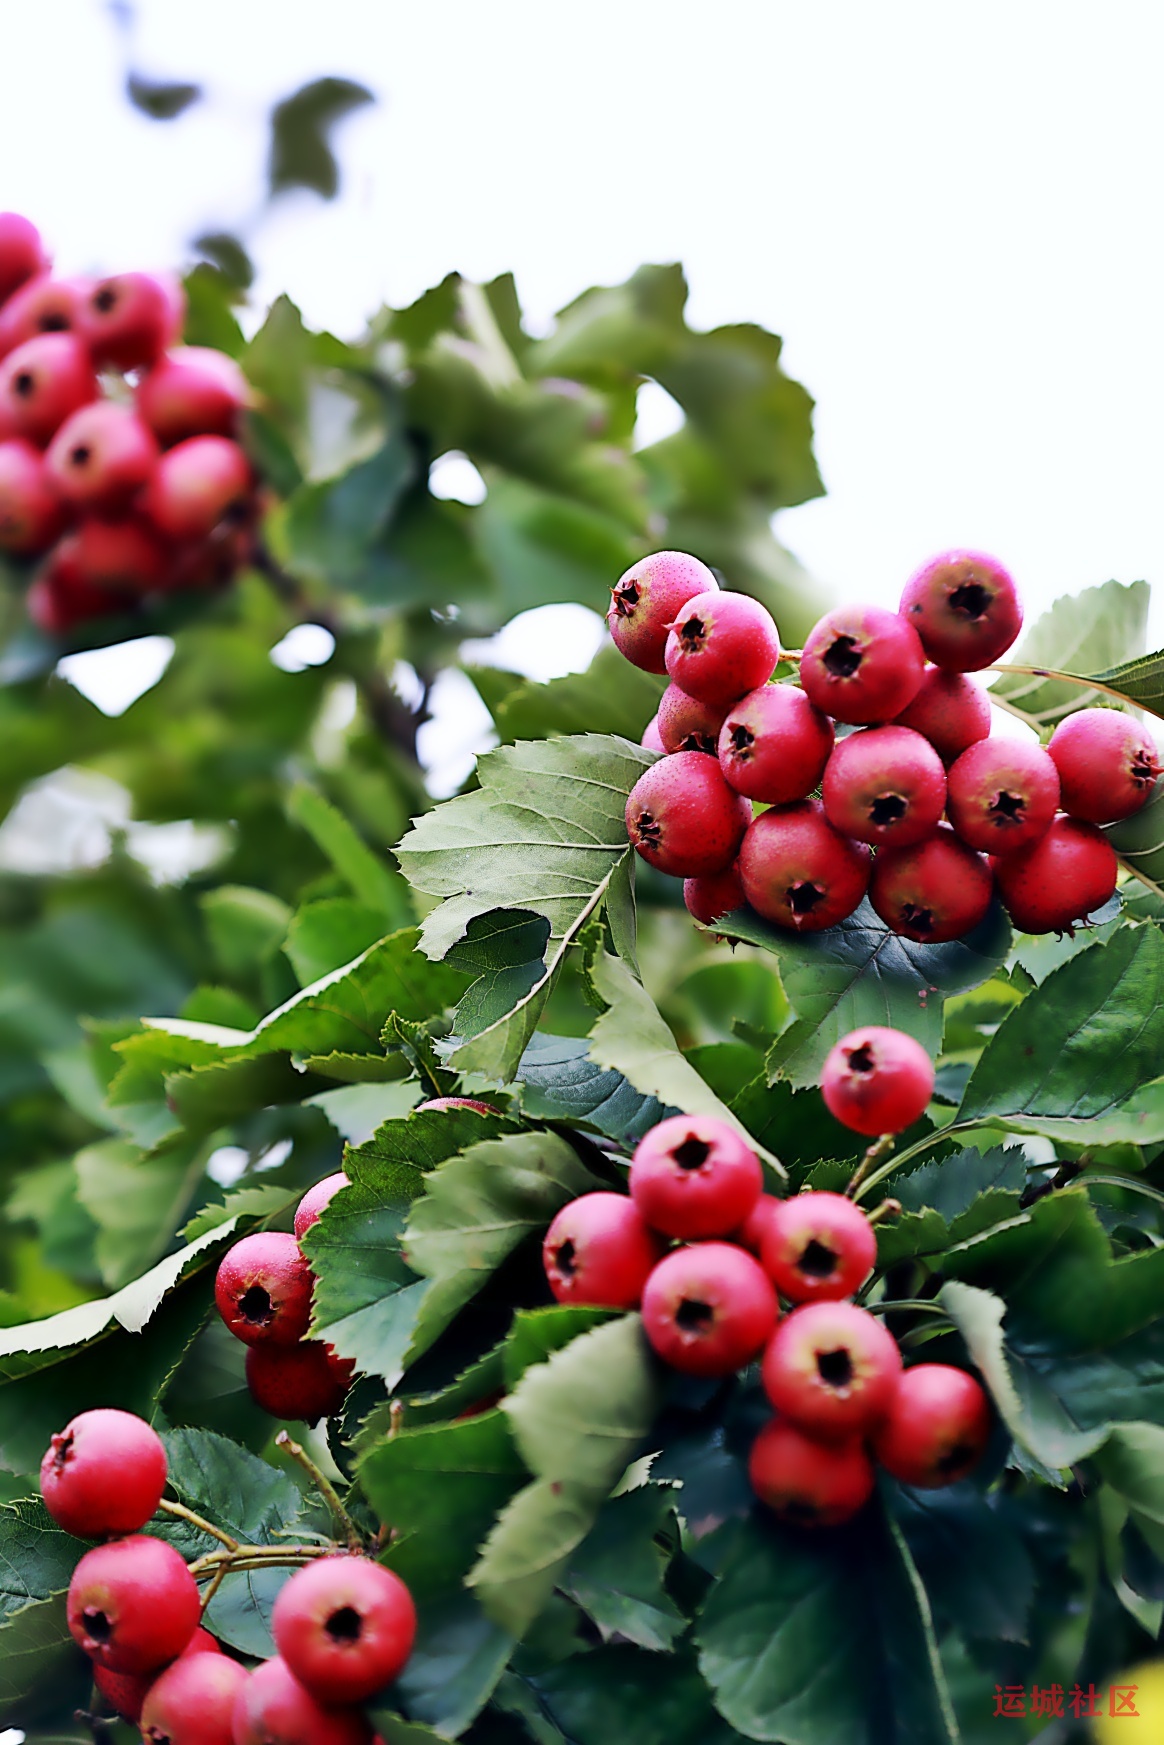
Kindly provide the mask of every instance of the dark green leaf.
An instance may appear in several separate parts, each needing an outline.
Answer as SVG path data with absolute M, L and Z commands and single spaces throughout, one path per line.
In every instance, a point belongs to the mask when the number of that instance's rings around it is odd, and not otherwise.
M 169 121 L 179 116 L 202 96 L 202 87 L 192 83 L 153 81 L 131 72 L 126 80 L 126 92 L 132 105 L 154 120 Z
M 455 1738 L 466 1728 L 487 1701 L 512 1651 L 513 1639 L 485 1617 L 473 1595 L 462 1592 L 452 1597 L 424 1603 L 419 1609 L 417 1638 L 408 1662 L 396 1686 L 411 1717 L 434 1727 L 441 1738 Z M 400 1745 L 412 1745 L 406 1732 L 400 1736 Z M 385 1734 L 385 1745 L 392 1745 L 392 1733 Z
M 454 1018 L 454 1035 L 460 1039 L 470 1039 L 487 1030 L 528 999 L 546 973 L 545 958 L 551 924 L 545 917 L 521 909 L 500 909 L 472 918 L 462 939 L 446 953 L 446 962 L 476 977 L 459 1002 Z
M 493 712 L 499 734 L 503 741 L 583 733 L 617 734 L 636 741 L 657 709 L 665 680 L 632 667 L 612 644 L 604 641 L 587 670 L 543 683 L 526 682 L 508 693 Z
M 611 1645 L 573 1659 L 538 1676 L 532 1683 L 542 1704 L 571 1745 L 663 1745 L 733 1745 L 740 1737 L 715 1714 L 707 1687 L 688 1658 L 678 1661 L 628 1645 Z
M 1020 1517 L 1001 1496 L 987 1497 L 966 1483 L 936 1492 L 901 1489 L 894 1508 L 934 1607 L 967 1638 L 1026 1642 L 1035 1581 L 1032 1563 L 1017 1529 Z
M 0 1621 L 6 1620 L 32 1602 L 45 1600 L 67 1589 L 75 1566 L 85 1546 L 54 1523 L 40 1499 L 36 1497 L 0 1507 Z
M 599 1067 L 590 1057 L 587 1039 L 552 1036 L 537 1031 L 531 1038 L 519 1066 L 517 1082 L 523 1110 L 532 1118 L 574 1122 L 595 1128 L 629 1148 L 672 1109 L 636 1090 L 620 1071 Z
M 254 266 L 245 247 L 238 237 L 226 232 L 210 232 L 198 236 L 193 244 L 231 284 L 245 291 L 252 285 L 255 275 Z
M 667 1651 L 686 1628 L 686 1621 L 662 1585 L 667 1559 L 657 1540 L 672 1525 L 673 1495 L 655 1485 L 646 1485 L 613 1499 L 603 1507 L 589 1533 L 574 1553 L 560 1585 L 595 1621 L 606 1640 L 615 1633 L 644 1648 Z
M 272 136 L 268 178 L 272 195 L 291 188 L 306 187 L 329 199 L 338 192 L 339 172 L 331 141 L 336 124 L 352 111 L 375 100 L 371 91 L 349 79 L 327 77 L 309 83 L 274 107 L 271 118 Z

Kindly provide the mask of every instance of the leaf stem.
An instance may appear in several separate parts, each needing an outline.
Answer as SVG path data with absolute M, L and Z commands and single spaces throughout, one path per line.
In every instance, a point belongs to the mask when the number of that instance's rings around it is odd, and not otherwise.
M 1088 690 L 1098 691 L 1112 697 L 1122 705 L 1133 704 L 1135 700 L 1100 680 L 1056 669 L 1009 663 L 995 663 L 990 670 L 1005 673 L 1067 683 Z
M 896 1143 L 896 1134 L 886 1133 L 877 1138 L 867 1149 L 859 1165 L 850 1179 L 845 1191 L 846 1195 L 851 1198 L 858 1197 L 857 1190 L 875 1162 L 892 1150 Z
M 175 1518 L 184 1520 L 205 1534 L 216 1539 L 230 1551 L 238 1551 L 239 1542 L 228 1534 L 184 1505 L 164 1498 L 158 1504 L 159 1510 Z
M 900 1299 L 896 1300 L 885 1300 L 865 1305 L 869 1312 L 876 1314 L 901 1311 L 922 1312 L 941 1315 L 950 1320 L 948 1311 L 936 1302 L 926 1299 Z
M 281 1430 L 275 1438 L 276 1446 L 282 1449 L 302 1467 L 328 1505 L 334 1520 L 346 1538 L 349 1550 L 354 1553 L 360 1553 L 364 1547 L 363 1535 L 346 1508 L 334 1486 L 299 1443 L 293 1440 L 285 1430 Z
M 894 1157 L 866 1178 L 851 1196 L 858 1201 L 866 1197 L 870 1191 L 901 1166 L 930 1149 L 955 1132 L 971 1130 L 976 1127 L 989 1125 L 988 1121 L 964 1120 L 955 1121 L 943 1126 Z M 858 1178 L 862 1172 L 858 1170 Z
M 1164 1205 L 1164 1193 L 1150 1185 L 1135 1178 L 1118 1174 L 1094 1173 L 1089 1171 L 1074 1179 L 1080 1185 L 1097 1184 L 1125 1188 Z

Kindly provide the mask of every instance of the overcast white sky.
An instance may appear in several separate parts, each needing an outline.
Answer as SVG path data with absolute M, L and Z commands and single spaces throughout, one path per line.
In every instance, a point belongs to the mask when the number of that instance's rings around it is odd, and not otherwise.
M 133 58 L 143 73 L 205 80 L 210 100 L 167 127 L 137 117 L 119 97 L 126 44 L 103 0 L 0 4 L 8 75 L 0 120 L 0 203 L 29 211 L 52 239 L 64 269 L 168 263 L 200 226 L 245 222 L 258 206 L 266 106 L 310 76 L 334 71 L 369 83 L 383 100 L 345 125 L 345 194 L 334 206 L 294 198 L 257 233 L 262 295 L 289 288 L 312 320 L 353 331 L 381 297 L 403 302 L 454 267 L 478 278 L 512 267 L 535 325 L 589 282 L 619 280 L 643 260 L 686 262 L 697 324 L 756 318 L 786 337 L 786 364 L 817 396 L 818 451 L 829 497 L 780 517 L 779 532 L 809 566 L 847 595 L 893 601 L 910 568 L 944 544 L 976 543 L 1010 564 L 1032 609 L 1087 583 L 1164 574 L 1163 10 L 1151 0 L 978 2 L 972 9 L 932 0 L 732 0 L 490 1 L 308 0 L 139 0 Z M 1154 609 L 1155 641 L 1164 643 L 1164 602 Z

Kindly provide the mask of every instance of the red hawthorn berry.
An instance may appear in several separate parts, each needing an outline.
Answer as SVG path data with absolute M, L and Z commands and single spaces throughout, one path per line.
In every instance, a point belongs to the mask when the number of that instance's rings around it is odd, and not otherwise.
M 1162 766 L 1154 739 L 1143 724 L 1119 709 L 1091 708 L 1074 713 L 1058 724 L 1046 750 L 1058 770 L 1062 791 L 1062 806 L 1069 815 L 1099 825 L 1115 822 L 1139 811 L 1149 799 Z
M 823 774 L 822 799 L 825 814 L 836 829 L 851 838 L 879 846 L 900 847 L 922 841 L 938 823 L 946 804 L 946 774 L 939 755 L 923 737 L 909 729 L 891 725 L 854 732 L 836 745 Z
M 267 1344 L 249 1346 L 244 1371 L 253 1402 L 273 1417 L 312 1424 L 323 1418 L 336 1415 L 344 1404 L 355 1370 L 354 1362 L 340 1357 L 323 1341 L 305 1341 L 292 1347 Z
M 643 558 L 624 573 L 612 589 L 607 621 L 613 641 L 625 658 L 644 671 L 661 674 L 666 670 L 664 656 L 668 630 L 675 616 L 692 597 L 719 589 L 716 577 L 697 559 L 685 553 L 665 551 Z
M 254 480 L 250 464 L 241 448 L 229 439 L 217 436 L 200 436 L 187 439 L 163 453 L 140 500 L 145 514 L 165 537 L 178 542 L 207 538 L 221 522 L 231 517 L 245 515 Z
M 51 546 L 64 525 L 64 507 L 59 493 L 45 466 L 43 457 L 33 445 L 23 439 L 13 438 L 0 443 L 0 550 L 23 556 L 36 555 Z
M 683 887 L 684 903 L 689 913 L 701 924 L 710 926 L 727 915 L 746 906 L 746 899 L 737 867 L 734 863 L 721 873 L 685 879 Z
M 1014 580 L 997 560 L 978 552 L 955 550 L 938 555 L 915 572 L 904 588 L 899 611 L 917 632 L 928 658 L 940 667 L 961 673 L 990 667 L 1016 640 L 1024 619 Z
M 699 752 L 686 751 L 662 758 L 643 773 L 628 796 L 625 815 L 628 836 L 637 853 L 660 871 L 681 877 L 700 877 L 725 871 L 733 862 L 751 818 L 751 804 L 726 785 L 717 761 Z
M 990 1403 L 980 1384 L 966 1372 L 948 1365 L 922 1363 L 905 1370 L 900 1376 L 884 1418 L 873 1437 L 873 1452 L 882 1465 L 899 1481 L 920 1488 L 939 1488 L 964 1478 L 980 1460 L 991 1435 L 993 1418 Z
M 10 212 L 0 212 L 0 303 L 6 302 L 25 281 L 49 271 L 51 263 L 45 252 L 39 233 L 32 223 L 21 215 Z
M 902 1364 L 897 1344 L 881 1322 L 865 1310 L 845 1301 L 817 1301 L 796 1309 L 780 1324 L 765 1350 L 760 1373 L 765 1392 L 775 1409 L 810 1436 L 825 1441 L 841 1441 L 868 1434 L 888 1409 Z
M 106 512 L 124 508 L 150 477 L 159 452 L 153 435 L 129 408 L 112 401 L 97 401 L 74 412 L 60 428 L 47 451 L 46 466 L 62 496 L 77 508 Z
M 98 384 L 85 347 L 74 335 L 64 332 L 43 334 L 20 345 L 0 362 L 0 420 L 9 434 L 23 437 L 41 448 L 47 444 L 70 413 L 98 398 Z
M 762 1193 L 741 1225 L 733 1234 L 732 1239 L 760 1259 L 764 1236 L 783 1201 L 773 1195 Z
M 277 1656 L 256 1667 L 236 1697 L 233 1719 L 233 1745 L 370 1745 L 372 1729 L 365 1719 L 353 1709 L 325 1708 L 315 1700 L 290 1671 L 282 1657 Z
M 399 1676 L 411 1653 L 417 1626 L 416 1611 L 409 1589 L 397 1574 L 363 1556 L 340 1556 L 321 1559 L 296 1571 L 279 1592 L 271 1618 L 276 1647 L 293 1675 L 320 1703 L 340 1705 L 364 1702 Z
M 156 1670 L 141 1675 L 114 1673 L 97 1664 L 93 1669 L 94 1684 L 105 1700 L 122 1718 L 136 1723 L 140 1720 L 145 1699 L 157 1678 Z M 218 1644 L 204 1628 L 197 1628 L 178 1660 L 194 1654 L 222 1654 Z
M 1115 892 L 1118 873 L 1118 859 L 1108 839 L 1095 825 L 1060 814 L 1038 842 L 995 860 L 995 876 L 1002 901 L 1015 926 L 1026 933 L 1066 932 L 1102 907 Z
M 169 565 L 168 554 L 151 529 L 133 516 L 111 519 L 87 514 L 70 542 L 76 571 L 92 588 L 131 597 L 138 597 L 164 587 Z
M 763 1232 L 761 1262 L 780 1295 L 795 1303 L 847 1298 L 857 1291 L 871 1275 L 876 1257 L 876 1237 L 866 1215 L 848 1198 L 831 1192 L 808 1191 L 785 1200 L 777 1200 Z
M 310 1324 L 313 1277 L 295 1237 L 282 1232 L 257 1232 L 238 1241 L 223 1257 L 216 1277 L 215 1298 L 220 1313 L 229 1330 L 246 1344 L 268 1343 L 288 1347 L 300 1343 Z
M 956 832 L 971 848 L 989 853 L 1008 853 L 1037 841 L 1049 828 L 1059 806 L 1060 779 L 1052 758 L 1037 744 L 1003 738 L 986 738 L 969 747 L 951 766 L 948 778 L 948 816 Z
M 727 707 L 768 680 L 780 658 L 780 643 L 776 624 L 765 607 L 750 596 L 717 589 L 687 600 L 666 636 L 665 664 L 670 680 L 686 694 L 712 706 Z
M 170 447 L 192 436 L 211 434 L 229 437 L 235 436 L 240 411 L 251 401 L 249 382 L 234 359 L 210 347 L 184 346 L 170 352 L 143 376 L 135 391 L 136 410 L 163 446 Z
M 659 1122 L 639 1142 L 630 1164 L 629 1183 L 631 1198 L 648 1226 L 667 1235 L 685 1240 L 726 1236 L 739 1227 L 761 1194 L 763 1177 L 758 1157 L 735 1128 L 717 1117 L 678 1115 Z
M 749 1459 L 749 1477 L 755 1494 L 784 1521 L 803 1527 L 828 1527 L 840 1525 L 852 1518 L 870 1498 L 875 1484 L 873 1469 L 862 1443 L 855 1439 L 834 1446 L 815 1441 L 794 1425 L 776 1417 L 763 1426 L 752 1447 Z
M 933 1093 L 935 1070 L 928 1053 L 914 1037 L 887 1026 L 866 1026 L 839 1039 L 827 1056 L 821 1072 L 821 1093 L 831 1114 L 847 1128 L 869 1138 L 904 1131 L 923 1115 Z
M 294 1217 L 294 1235 L 297 1240 L 318 1220 L 321 1213 L 340 1189 L 350 1185 L 349 1179 L 342 1170 L 324 1178 L 309 1188 L 300 1201 Z
M 801 684 L 812 703 L 837 720 L 856 725 L 888 722 L 910 704 L 921 686 L 924 669 L 924 653 L 915 631 L 899 616 L 873 606 L 850 605 L 835 609 L 819 620 L 806 641 L 799 668 Z
M 893 931 L 916 942 L 936 944 L 960 938 L 973 930 L 987 915 L 993 892 L 991 869 L 983 857 L 964 844 L 947 824 L 939 824 L 929 838 L 908 847 L 879 850 L 873 869 L 869 893 L 873 909 Z
M 786 807 L 774 808 L 758 816 L 748 828 L 739 851 L 738 868 L 748 904 L 766 919 L 798 932 L 818 932 L 846 918 L 858 907 L 868 888 L 871 859 L 869 848 L 842 835 L 830 824 L 818 800 L 806 800 Z
M 665 1242 L 649 1228 L 633 1200 L 614 1192 L 594 1192 L 575 1199 L 557 1213 L 544 1239 L 542 1254 L 547 1279 L 556 1301 L 628 1310 L 638 1307 L 646 1280 L 665 1251 Z
M 911 728 L 929 740 L 948 766 L 971 745 L 987 737 L 991 729 L 991 706 L 986 692 L 963 674 L 948 672 L 937 666 L 928 666 L 924 672 L 921 686 L 912 702 L 896 717 L 894 724 Z
M 87 1552 L 76 1566 L 68 1592 L 67 1611 L 68 1627 L 75 1641 L 97 1665 L 119 1673 L 142 1674 L 161 1667 L 179 1656 L 199 1626 L 200 1602 L 197 1584 L 177 1551 L 161 1540 L 139 1534 L 109 1541 Z
M 725 778 L 735 790 L 753 800 L 769 804 L 785 804 L 806 798 L 819 783 L 836 737 L 831 720 L 811 702 L 805 692 L 788 684 L 765 684 L 746 694 L 726 712 L 718 739 L 718 758 Z
M 778 1307 L 774 1289 L 760 1265 L 744 1249 L 726 1242 L 705 1241 L 675 1250 L 660 1261 L 648 1279 L 642 1296 L 642 1320 L 647 1339 L 659 1357 L 680 1372 L 706 1377 L 726 1376 L 756 1358 L 777 1323 Z
M 183 1655 L 161 1674 L 144 1699 L 141 1715 L 142 1738 L 149 1745 L 233 1745 L 232 1717 L 239 1694 L 249 1679 L 246 1669 L 236 1661 L 216 1652 Z
M 642 734 L 640 741 L 641 746 L 659 753 L 665 753 L 666 749 L 663 743 L 658 724 L 658 713 L 648 723 Z
M 18 346 L 43 333 L 56 332 L 76 332 L 80 324 L 84 302 L 90 282 L 82 280 L 60 280 L 44 275 L 30 281 L 5 302 L 0 310 L 0 357 L 6 356 Z
M 92 287 L 83 309 L 83 332 L 95 362 L 127 371 L 152 365 L 180 333 L 185 314 L 185 295 L 178 283 L 135 271 L 104 279 Z
M 667 684 L 655 719 L 665 752 L 696 751 L 715 756 L 719 734 L 725 714 L 724 706 L 707 704 L 689 696 L 674 684 Z
M 77 1415 L 58 1433 L 53 1435 L 40 1467 L 41 1492 L 49 1514 L 66 1532 L 86 1539 L 136 1533 L 155 1513 L 167 1482 L 167 1462 L 163 1444 L 154 1429 L 135 1414 L 112 1408 L 97 1408 Z

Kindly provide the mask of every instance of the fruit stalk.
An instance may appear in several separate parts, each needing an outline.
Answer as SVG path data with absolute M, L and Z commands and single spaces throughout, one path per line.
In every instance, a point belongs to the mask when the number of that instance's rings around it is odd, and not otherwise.
M 327 1504 L 338 1529 L 346 1539 L 349 1551 L 353 1553 L 363 1553 L 364 1540 L 359 1528 L 349 1513 L 334 1486 L 302 1446 L 290 1437 L 286 1430 L 281 1430 L 275 1438 L 276 1446 L 282 1449 L 301 1466 Z

